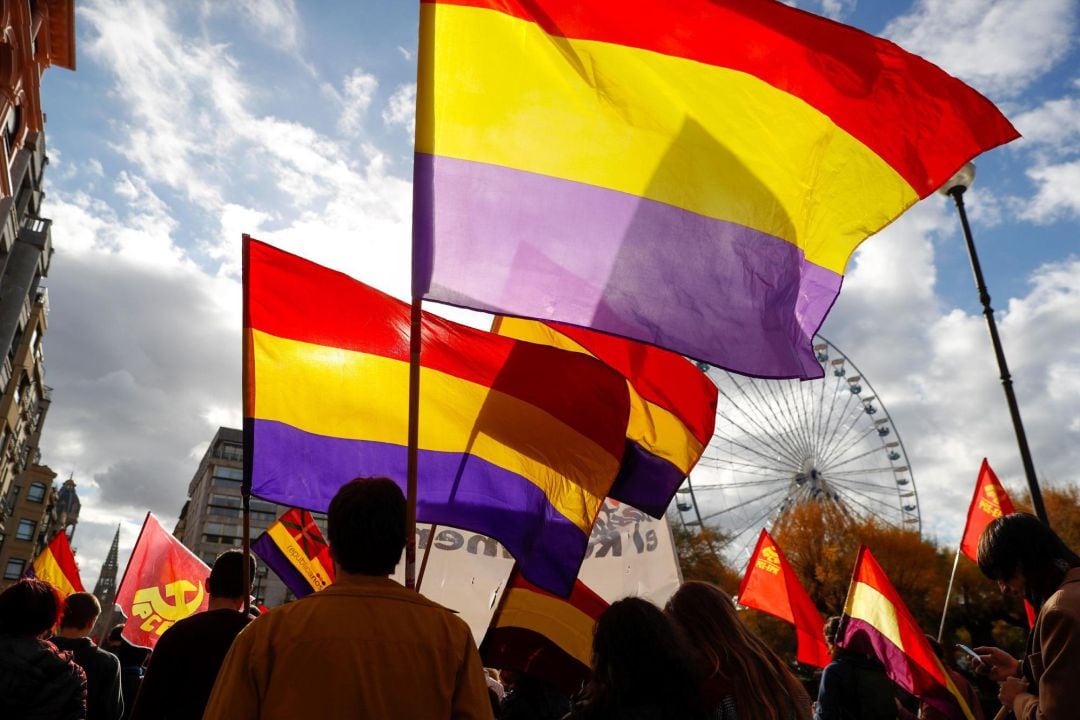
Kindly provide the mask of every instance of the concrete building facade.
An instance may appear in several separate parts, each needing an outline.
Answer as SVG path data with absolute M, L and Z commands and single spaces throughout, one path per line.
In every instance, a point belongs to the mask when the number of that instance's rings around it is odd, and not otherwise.
M 173 534 L 209 566 L 222 551 L 242 547 L 242 504 L 241 491 L 244 463 L 242 430 L 222 427 L 216 432 L 189 485 L 188 496 Z M 280 579 L 260 562 L 252 589 L 257 602 L 272 608 L 294 598 Z M 253 497 L 250 502 L 250 532 L 252 542 L 288 508 Z
M 49 467 L 34 464 L 20 475 L 13 484 L 5 509 L 9 530 L 0 546 L 0 591 L 23 575 L 34 561 L 58 532 L 66 532 L 70 542 L 74 536 L 81 504 L 78 498 L 75 482 L 71 477 L 58 487 L 54 482 L 56 475 Z

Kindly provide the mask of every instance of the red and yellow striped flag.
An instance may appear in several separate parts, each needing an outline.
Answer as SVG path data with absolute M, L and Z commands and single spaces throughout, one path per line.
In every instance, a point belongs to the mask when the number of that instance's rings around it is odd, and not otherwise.
M 33 563 L 29 574 L 56 587 L 64 598 L 76 592 L 85 592 L 66 532 L 60 531 L 54 537 Z

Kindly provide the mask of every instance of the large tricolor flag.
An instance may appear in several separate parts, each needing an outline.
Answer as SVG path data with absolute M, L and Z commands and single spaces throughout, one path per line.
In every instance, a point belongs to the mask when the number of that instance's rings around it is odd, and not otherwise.
M 162 634 L 176 622 L 207 608 L 209 599 L 206 583 L 211 569 L 166 530 L 152 514 L 148 513 L 117 591 L 115 601 L 128 618 L 121 635 L 134 644 L 153 648 Z
M 970 158 L 1019 135 L 987 99 L 937 67 L 880 38 L 770 0 L 429 0 L 422 3 L 414 178 L 415 294 L 449 304 L 583 326 L 642 340 L 735 371 L 765 377 L 821 377 L 823 370 L 812 352 L 812 339 L 839 292 L 847 260 L 859 244 L 947 181 Z
M 480 646 L 480 652 L 485 666 L 525 672 L 545 680 L 569 696 L 576 694 L 591 674 L 592 641 L 595 622 L 609 604 L 579 580 L 575 581 L 571 594 L 565 599 L 553 595 L 530 583 L 515 571 L 511 575 L 497 612 Z
M 292 593 L 299 598 L 322 589 L 333 582 L 335 573 L 328 545 L 309 511 L 291 507 L 252 543 L 251 548 L 282 580 Z
M 845 607 L 841 636 L 838 645 L 875 656 L 881 661 L 893 682 L 949 718 L 970 720 L 974 717 L 963 696 L 929 644 L 925 635 L 868 549 L 860 546 Z
M 27 574 L 49 583 L 58 589 L 64 598 L 76 592 L 85 592 L 66 532 L 60 530 L 33 562 Z
M 823 619 L 789 562 L 768 532 L 762 528 L 755 550 L 750 558 L 738 592 L 738 604 L 768 613 L 795 626 L 797 637 L 797 662 L 824 668 L 832 660 L 823 636 Z
M 564 596 L 571 590 L 587 546 L 591 526 L 621 466 L 630 401 L 624 378 L 593 357 L 471 329 L 425 313 L 421 335 L 417 519 L 494 536 L 513 554 L 526 578 Z M 339 486 L 358 476 L 384 476 L 406 484 L 410 306 L 346 276 L 254 240 L 245 243 L 245 327 L 249 385 L 245 389 L 245 437 L 253 494 L 275 502 L 324 512 Z
M 594 356 L 623 375 L 627 381 L 631 404 L 626 447 L 619 475 L 608 495 L 658 518 L 665 513 L 673 495 L 699 460 L 713 433 L 718 393 L 716 386 L 694 364 L 675 353 L 619 337 L 571 326 L 510 317 L 498 317 L 493 327 L 494 332 L 521 340 L 545 344 Z

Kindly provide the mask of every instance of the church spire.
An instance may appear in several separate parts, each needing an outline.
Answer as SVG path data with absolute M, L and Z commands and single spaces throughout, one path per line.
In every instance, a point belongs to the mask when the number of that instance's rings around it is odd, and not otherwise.
M 110 550 L 100 572 L 93 594 L 97 597 L 103 608 L 111 608 L 115 599 L 117 578 L 118 560 L 118 547 L 120 528 L 119 523 L 110 549 Z

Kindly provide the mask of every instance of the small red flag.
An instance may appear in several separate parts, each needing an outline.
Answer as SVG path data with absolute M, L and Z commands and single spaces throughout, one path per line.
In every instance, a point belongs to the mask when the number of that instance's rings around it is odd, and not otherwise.
M 32 576 L 50 583 L 60 591 L 61 595 L 65 598 L 76 592 L 85 592 L 66 532 L 60 530 L 34 561 L 28 574 Z
M 961 552 L 970 559 L 977 562 L 977 551 L 979 539 L 986 526 L 996 518 L 1015 512 L 1014 507 L 1008 495 L 985 458 L 981 466 L 973 497 L 970 505 L 962 541 L 960 547 Z
M 739 589 L 738 604 L 762 611 L 794 625 L 796 630 L 798 645 L 797 658 L 800 663 L 824 668 L 832 660 L 823 636 L 823 619 L 789 563 L 767 531 L 763 528 Z
M 205 586 L 210 570 L 202 561 L 163 528 L 154 516 L 148 513 L 117 592 L 116 602 L 128 618 L 122 633 L 123 637 L 135 644 L 153 648 L 163 632 L 176 622 L 206 608 L 208 604 L 208 594 Z

